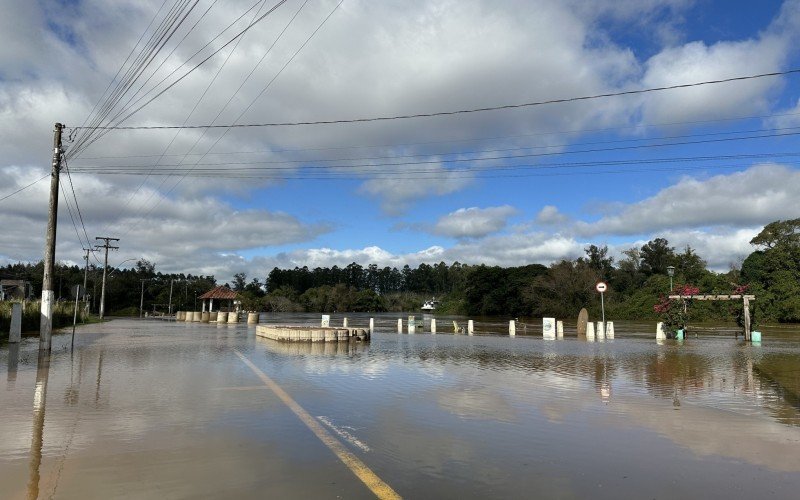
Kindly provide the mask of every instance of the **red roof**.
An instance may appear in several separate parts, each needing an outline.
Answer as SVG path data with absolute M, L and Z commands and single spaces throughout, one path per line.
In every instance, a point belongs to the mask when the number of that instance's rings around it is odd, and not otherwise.
M 213 289 L 207 292 L 198 298 L 203 299 L 215 299 L 230 300 L 234 300 L 238 298 L 238 294 L 234 291 L 224 286 L 218 286 Z

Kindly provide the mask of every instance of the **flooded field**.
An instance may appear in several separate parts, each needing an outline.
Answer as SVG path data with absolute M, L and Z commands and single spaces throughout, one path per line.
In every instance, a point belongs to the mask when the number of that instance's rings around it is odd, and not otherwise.
M 654 342 L 655 325 L 617 322 L 615 340 L 591 343 L 577 339 L 568 323 L 565 340 L 542 341 L 540 321 L 519 319 L 516 338 L 507 337 L 507 321 L 478 319 L 474 336 L 451 334 L 453 318 L 436 316 L 440 334 L 397 334 L 397 314 L 378 315 L 371 343 L 285 344 L 255 337 L 254 327 L 141 320 L 120 320 L 79 328 L 74 352 L 69 352 L 69 335 L 55 335 L 51 358 L 37 358 L 38 338 L 26 339 L 21 346 L 0 345 L 0 448 L 0 498 L 370 498 L 382 493 L 358 478 L 371 475 L 406 498 L 666 498 L 687 497 L 736 498 L 796 498 L 800 482 L 800 331 L 792 328 L 763 328 L 764 340 L 759 347 L 734 339 L 734 328 L 695 327 L 684 344 Z M 262 323 L 319 323 L 319 315 L 262 315 Z M 350 326 L 366 326 L 370 315 L 350 314 Z M 341 455 L 356 458 L 356 467 Z

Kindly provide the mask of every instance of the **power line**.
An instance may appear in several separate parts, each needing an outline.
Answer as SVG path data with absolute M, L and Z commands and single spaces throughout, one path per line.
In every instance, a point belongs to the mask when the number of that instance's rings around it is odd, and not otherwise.
M 710 85 L 786 75 L 800 73 L 800 68 L 785 71 L 765 73 L 714 80 L 642 89 L 547 100 L 495 106 L 447 111 L 386 116 L 344 119 L 244 124 L 235 124 L 218 125 L 212 124 L 188 126 L 163 125 L 157 126 L 109 126 L 96 128 L 102 130 L 157 130 L 183 128 L 189 129 L 275 127 L 359 123 L 456 115 L 491 111 L 504 110 L 589 100 L 620 96 L 633 95 Z
M 365 163 L 349 165 L 310 165 L 303 168 L 333 169 L 350 169 L 372 167 L 408 166 L 430 164 L 436 165 L 440 164 L 469 163 L 554 156 L 636 150 L 646 148 L 656 148 L 680 146 L 686 146 L 747 140 L 751 140 L 800 135 L 800 131 L 790 132 L 727 138 L 708 139 L 692 141 L 684 141 L 601 148 L 595 148 L 567 151 L 527 153 L 522 154 L 487 156 L 475 158 L 443 158 L 431 160 L 376 163 Z M 121 169 L 152 168 L 148 166 L 119 165 L 110 165 L 106 166 L 88 166 L 80 167 L 82 172 L 97 172 L 113 169 Z M 227 162 L 202 164 L 198 162 L 190 166 L 186 175 L 199 166 L 250 165 L 257 165 L 270 162 Z M 286 167 L 260 167 L 264 170 L 279 170 L 286 169 Z M 175 170 L 183 165 L 177 164 L 166 164 L 161 167 L 171 167 Z
M 66 158 L 63 158 L 66 172 L 72 193 L 77 213 L 79 217 L 80 223 L 82 227 L 84 235 L 87 241 L 87 247 L 91 247 L 91 243 L 87 233 L 85 225 L 79 205 L 73 182 L 72 182 L 70 170 L 67 162 Z
M 41 181 L 49 177 L 52 174 L 48 173 L 42 177 L 36 180 L 25 186 L 20 188 L 13 192 L 0 198 L 0 202 L 1 202 L 31 187 Z

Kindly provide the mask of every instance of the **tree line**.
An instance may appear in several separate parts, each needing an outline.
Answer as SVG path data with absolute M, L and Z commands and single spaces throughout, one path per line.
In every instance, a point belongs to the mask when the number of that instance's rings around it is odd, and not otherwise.
M 599 316 L 599 296 L 595 290 L 597 281 L 605 281 L 610 286 L 605 295 L 607 317 L 619 319 L 657 320 L 659 315 L 653 308 L 659 298 L 670 293 L 669 267 L 674 268 L 672 288 L 695 287 L 702 293 L 724 294 L 746 291 L 757 296 L 754 306 L 756 321 L 800 322 L 800 219 L 770 222 L 751 242 L 754 250 L 741 264 L 721 273 L 708 270 L 706 261 L 690 246 L 675 249 L 665 238 L 656 238 L 640 246 L 624 250 L 619 261 L 610 256 L 607 246 L 588 245 L 580 258 L 562 260 L 547 266 L 536 264 L 513 267 L 440 263 L 398 268 L 352 263 L 346 266 L 284 269 L 274 268 L 262 279 L 249 279 L 245 273 L 237 273 L 227 286 L 239 292 L 245 309 L 280 312 L 417 311 L 424 301 L 435 297 L 439 302 L 437 312 L 488 316 L 573 318 L 583 306 Z M 106 293 L 106 310 L 114 314 L 135 314 L 143 297 L 145 310 L 167 311 L 172 286 L 172 310 L 196 310 L 199 306 L 197 297 L 217 284 L 215 277 L 159 273 L 154 264 L 141 259 L 132 269 L 110 269 Z M 705 302 L 692 305 L 692 321 L 729 321 L 738 315 L 739 304 Z M 17 263 L 0 268 L 0 278 L 27 279 L 41 293 L 42 265 Z M 83 270 L 77 266 L 56 265 L 56 297 L 68 299 L 70 285 L 83 282 Z M 90 266 L 88 290 L 96 312 L 102 268 Z

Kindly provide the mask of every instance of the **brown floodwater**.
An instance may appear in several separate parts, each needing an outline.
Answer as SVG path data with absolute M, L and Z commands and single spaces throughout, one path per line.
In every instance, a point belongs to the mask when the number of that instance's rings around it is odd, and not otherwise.
M 51 356 L 38 357 L 38 338 L 26 338 L 21 345 L 0 347 L 0 436 L 0 498 L 372 498 L 374 494 L 311 428 L 317 426 L 398 494 L 408 498 L 678 498 L 796 498 L 800 487 L 800 326 L 764 327 L 761 346 L 744 343 L 731 326 L 701 325 L 690 328 L 687 340 L 656 343 L 654 324 L 615 322 L 616 339 L 592 343 L 577 339 L 568 323 L 565 340 L 542 340 L 540 320 L 520 318 L 515 339 L 507 336 L 508 320 L 477 318 L 474 336 L 452 334 L 452 320 L 466 325 L 466 318 L 437 316 L 439 334 L 396 334 L 398 314 L 349 314 L 350 326 L 366 326 L 371 315 L 377 319 L 371 343 L 287 344 L 256 337 L 253 326 L 175 323 L 157 320 L 117 320 L 78 328 L 74 352 L 69 351 L 69 334 L 55 335 Z M 262 315 L 262 323 L 318 324 L 319 314 Z M 332 324 L 340 324 L 343 315 L 333 315 Z M 297 416 L 310 415 L 311 427 Z

